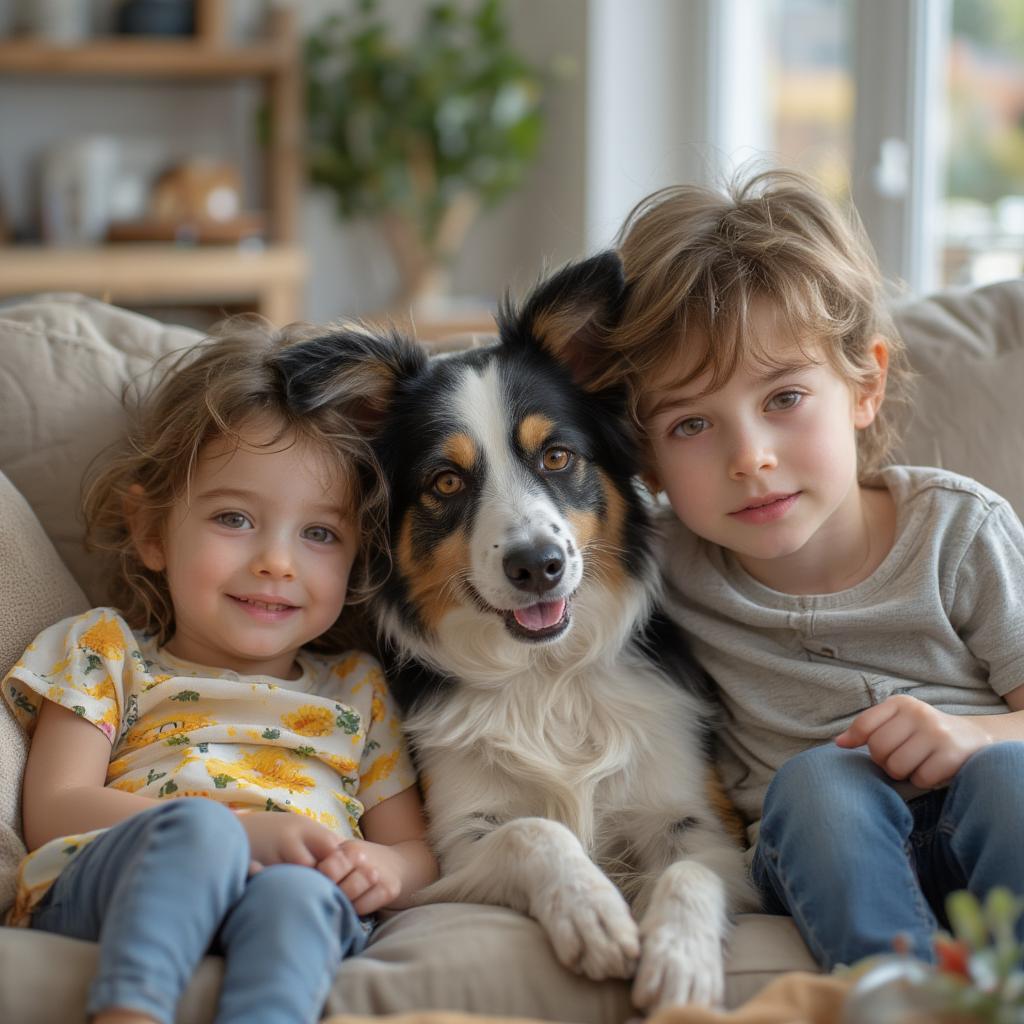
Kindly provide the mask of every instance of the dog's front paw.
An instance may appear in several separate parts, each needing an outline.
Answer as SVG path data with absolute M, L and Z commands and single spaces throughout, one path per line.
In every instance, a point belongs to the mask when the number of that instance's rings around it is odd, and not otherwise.
M 602 876 L 586 884 L 557 890 L 535 914 L 547 932 L 558 959 L 563 965 L 594 980 L 632 977 L 640 950 L 638 927 L 624 898 L 610 881 Z
M 716 936 L 699 936 L 676 924 L 665 923 L 643 935 L 640 959 L 632 992 L 633 1003 L 638 1009 L 649 1011 L 672 1005 L 691 1003 L 712 1006 L 721 1004 L 724 996 L 724 967 L 721 941 Z

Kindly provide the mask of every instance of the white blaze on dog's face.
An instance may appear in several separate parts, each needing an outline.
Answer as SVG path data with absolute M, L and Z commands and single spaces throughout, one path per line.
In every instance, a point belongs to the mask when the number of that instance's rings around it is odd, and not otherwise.
M 480 371 L 464 373 L 452 406 L 467 426 L 465 452 L 473 461 L 464 471 L 477 490 L 474 517 L 468 531 L 467 586 L 489 607 L 505 613 L 507 628 L 527 641 L 554 639 L 567 628 L 571 620 L 569 604 L 583 577 L 583 561 L 557 477 L 578 472 L 579 455 L 559 446 L 556 423 L 538 411 L 514 421 L 495 362 Z

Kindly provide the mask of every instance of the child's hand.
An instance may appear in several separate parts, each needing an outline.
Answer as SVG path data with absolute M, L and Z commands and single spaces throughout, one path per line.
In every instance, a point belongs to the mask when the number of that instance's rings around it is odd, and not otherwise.
M 867 744 L 872 760 L 895 780 L 909 779 L 915 786 L 924 789 L 941 787 L 949 782 L 968 758 L 978 750 L 992 742 L 991 736 L 969 716 L 949 715 L 909 695 L 896 695 L 860 713 L 846 730 L 837 736 L 835 741 L 840 747 L 854 748 Z
M 248 834 L 252 861 L 250 875 L 264 866 L 281 863 L 288 863 L 314 867 L 339 847 L 340 838 L 324 826 L 300 814 L 256 811 L 242 814 L 238 818 Z
M 341 843 L 335 850 L 317 864 L 317 868 L 339 886 L 351 902 L 359 915 L 364 916 L 393 903 L 401 893 L 404 864 L 400 853 L 391 846 L 353 839 Z

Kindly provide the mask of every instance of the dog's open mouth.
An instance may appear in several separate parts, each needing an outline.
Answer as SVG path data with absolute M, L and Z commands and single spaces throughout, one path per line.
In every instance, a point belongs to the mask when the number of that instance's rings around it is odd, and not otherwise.
M 556 638 L 568 628 L 570 621 L 570 604 L 564 597 L 556 600 L 539 602 L 529 606 L 504 612 L 505 625 L 511 634 L 528 641 L 541 641 Z

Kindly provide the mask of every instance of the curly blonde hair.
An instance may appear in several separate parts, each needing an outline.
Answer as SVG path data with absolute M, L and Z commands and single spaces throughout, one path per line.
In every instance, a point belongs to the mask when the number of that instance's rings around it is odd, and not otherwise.
M 862 477 L 885 464 L 898 437 L 898 408 L 908 398 L 911 375 L 905 349 L 886 307 L 883 279 L 861 224 L 853 208 L 845 216 L 809 177 L 790 169 L 738 175 L 723 191 L 691 184 L 663 189 L 642 200 L 627 217 L 617 241 L 628 288 L 622 318 L 608 341 L 610 359 L 601 367 L 603 383 L 627 383 L 635 416 L 642 427 L 645 398 L 655 380 L 661 387 L 680 386 L 708 372 L 712 391 L 723 385 L 748 354 L 759 355 L 749 322 L 752 301 L 766 298 L 782 316 L 796 338 L 821 345 L 832 368 L 855 389 L 870 384 L 879 373 L 870 348 L 875 337 L 883 338 L 889 353 L 886 400 L 871 426 L 857 432 L 858 462 Z M 690 372 L 679 376 L 679 355 L 684 345 L 704 345 L 686 362 Z
M 224 320 L 204 342 L 159 359 L 148 378 L 157 382 L 148 393 L 138 381 L 127 386 L 124 397 L 131 423 L 126 439 L 92 474 L 83 497 L 87 547 L 112 557 L 110 597 L 132 628 L 157 634 L 159 644 L 174 636 L 174 610 L 165 575 L 145 567 L 133 541 L 132 518 L 154 531 L 161 530 L 174 503 L 186 498 L 202 448 L 217 438 L 239 444 L 242 430 L 256 417 L 266 416 L 279 427 L 265 446 L 269 448 L 288 438 L 288 443 L 308 443 L 325 454 L 346 480 L 350 514 L 359 530 L 360 546 L 352 571 L 346 604 L 359 604 L 371 596 L 370 553 L 384 537 L 387 500 L 386 487 L 368 438 L 353 414 L 359 407 L 360 395 L 340 396 L 345 400 L 301 414 L 290 405 L 275 357 L 284 349 L 325 332 L 310 325 L 295 325 L 278 332 L 259 316 L 245 315 Z M 341 627 L 343 615 L 331 628 L 308 646 L 325 651 L 337 650 L 353 641 L 351 626 Z

